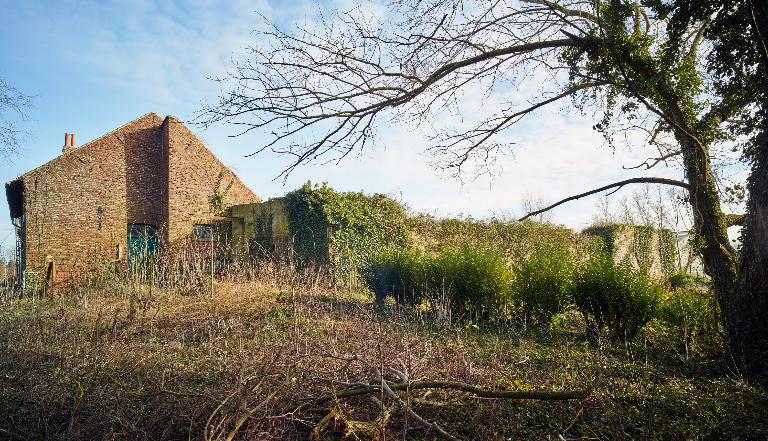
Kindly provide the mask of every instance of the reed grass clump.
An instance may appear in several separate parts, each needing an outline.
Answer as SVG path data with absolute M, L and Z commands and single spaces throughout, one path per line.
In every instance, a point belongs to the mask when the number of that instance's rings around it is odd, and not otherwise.
M 453 316 L 457 318 L 498 318 L 507 316 L 512 283 L 511 272 L 502 255 L 488 247 L 476 245 L 467 245 L 446 250 L 436 255 L 430 255 L 417 249 L 411 248 L 383 251 L 373 258 L 363 271 L 365 281 L 380 303 L 390 294 L 398 304 L 418 305 L 426 299 L 447 298 Z
M 392 295 L 397 303 L 411 305 L 419 305 L 429 290 L 431 266 L 434 264 L 431 258 L 417 249 L 411 248 L 403 248 L 401 249 L 387 249 L 372 257 L 362 272 L 364 281 L 370 290 L 374 292 L 376 301 L 380 303 L 384 301 L 388 295 Z

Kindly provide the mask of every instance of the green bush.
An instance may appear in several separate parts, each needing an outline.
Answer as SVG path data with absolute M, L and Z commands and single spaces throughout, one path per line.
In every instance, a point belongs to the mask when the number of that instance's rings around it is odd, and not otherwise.
M 434 257 L 415 249 L 408 248 L 383 251 L 369 260 L 363 272 L 363 278 L 366 284 L 374 293 L 378 302 L 382 302 L 387 296 L 392 295 L 397 303 L 413 305 L 421 303 L 426 296 L 433 299 L 443 294 L 448 298 L 454 317 L 494 318 L 504 316 L 509 309 L 512 275 L 502 255 L 492 249 L 480 246 L 465 245 L 459 248 L 446 250 Z
M 606 326 L 613 340 L 630 340 L 656 315 L 663 292 L 662 288 L 643 273 L 637 272 L 625 265 L 615 265 L 610 256 L 598 255 L 585 262 L 576 272 L 573 289 L 575 303 L 586 318 L 589 338 L 597 338 Z
M 701 293 L 693 289 L 681 289 L 670 293 L 660 306 L 658 316 L 660 320 L 680 336 L 687 351 L 696 347 L 698 342 L 703 338 L 716 336 L 718 329 L 718 323 L 716 311 L 716 304 L 711 293 Z
M 546 247 L 536 251 L 529 257 L 519 262 L 514 269 L 514 278 L 512 295 L 526 323 L 533 318 L 540 323 L 548 325 L 554 315 L 563 312 L 573 301 L 572 291 L 574 267 L 573 259 L 569 251 L 562 248 Z
M 421 303 L 428 288 L 428 277 L 432 259 L 418 250 L 410 248 L 385 250 L 371 257 L 362 272 L 363 279 L 367 286 L 374 292 L 377 302 L 382 303 L 388 295 L 392 295 L 397 303 L 413 305 Z
M 668 281 L 670 286 L 674 289 L 700 287 L 709 285 L 709 280 L 705 277 L 694 274 L 684 273 L 677 273 L 669 277 Z
M 476 245 L 465 245 L 458 248 L 447 250 L 438 255 L 431 267 L 430 274 L 431 286 L 436 288 L 441 287 L 449 293 L 453 313 L 455 317 L 474 317 L 482 319 L 506 317 L 508 314 L 512 284 L 512 274 L 502 254 L 488 247 Z

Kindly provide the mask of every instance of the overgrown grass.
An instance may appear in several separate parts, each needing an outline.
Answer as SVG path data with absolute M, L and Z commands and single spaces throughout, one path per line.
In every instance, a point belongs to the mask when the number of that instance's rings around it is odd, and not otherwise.
M 367 285 L 375 294 L 377 301 L 381 302 L 390 294 L 397 303 L 417 307 L 425 298 L 433 305 L 444 300 L 442 307 L 448 309 L 457 320 L 481 320 L 507 318 L 511 300 L 512 274 L 502 255 L 497 251 L 487 246 L 465 245 L 445 250 L 434 256 L 415 248 L 406 248 L 383 251 L 374 256 L 363 270 L 363 277 Z
M 360 358 L 371 365 L 403 371 L 412 379 L 456 380 L 489 388 L 512 390 L 569 390 L 594 384 L 594 392 L 584 401 L 557 402 L 488 400 L 436 393 L 428 399 L 445 403 L 441 407 L 412 403 L 419 414 L 461 439 L 714 439 L 762 439 L 768 434 L 768 393 L 744 382 L 721 358 L 719 342 L 704 343 L 687 357 L 652 325 L 638 341 L 595 348 L 583 338 L 583 319 L 573 311 L 555 317 L 551 330 L 523 330 L 505 325 L 471 327 L 438 321 L 429 312 L 395 305 L 377 305 L 368 293 L 335 292 L 309 274 L 269 273 L 242 281 L 217 280 L 212 291 L 203 286 L 197 292 L 121 285 L 81 287 L 73 294 L 35 300 L 7 300 L 0 309 L 0 438 L 70 440 L 157 439 L 307 439 L 329 409 L 294 410 L 308 399 L 343 387 L 338 382 L 370 381 L 369 372 L 349 360 Z M 386 425 L 387 439 L 435 439 L 437 434 L 401 412 Z M 343 421 L 372 421 L 379 412 L 376 403 L 362 399 L 333 401 Z M 320 434 L 322 439 L 336 439 L 332 427 Z

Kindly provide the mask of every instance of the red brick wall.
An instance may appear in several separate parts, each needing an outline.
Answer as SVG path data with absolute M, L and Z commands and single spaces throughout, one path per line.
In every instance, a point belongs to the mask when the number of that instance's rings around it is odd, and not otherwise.
M 55 262 L 57 281 L 92 271 L 103 263 L 117 259 L 118 245 L 122 250 L 122 261 L 126 262 L 127 223 L 141 223 L 159 226 L 165 238 L 174 242 L 190 239 L 194 223 L 210 223 L 213 215 L 209 202 L 220 173 L 223 189 L 233 182 L 226 198 L 233 204 L 259 201 L 258 197 L 225 166 L 176 118 L 170 117 L 164 119 L 151 112 L 83 146 L 60 156 L 23 176 L 26 226 L 26 270 L 44 272 L 48 256 Z
M 167 157 L 163 140 L 163 119 L 153 113 L 147 124 L 133 124 L 130 129 L 119 135 L 123 138 L 125 150 L 125 182 L 127 206 L 127 223 L 147 224 L 159 227 L 165 223 L 167 216 L 166 208 L 167 194 Z
M 135 203 L 127 204 L 127 184 L 129 177 L 126 172 L 126 161 L 137 167 L 136 158 L 142 157 L 141 152 L 148 150 L 157 136 L 162 119 L 158 115 L 148 114 L 104 136 L 60 156 L 23 176 L 25 187 L 26 253 L 26 267 L 28 271 L 45 271 L 47 259 L 52 259 L 56 267 L 56 281 L 63 281 L 72 276 L 90 272 L 104 262 L 116 259 L 118 244 L 125 251 L 128 216 L 152 217 L 154 209 L 141 207 Z M 142 179 L 131 174 L 130 182 Z M 133 158 L 128 161 L 126 152 Z
M 193 225 L 197 223 L 209 224 L 214 214 L 210 204 L 210 198 L 213 194 L 221 173 L 221 192 L 233 183 L 226 195 L 227 202 L 232 205 L 261 201 L 258 197 L 227 167 L 182 123 L 176 117 L 170 116 L 164 121 L 165 138 L 168 143 L 168 209 L 169 217 L 167 237 L 170 243 L 185 241 L 191 237 Z

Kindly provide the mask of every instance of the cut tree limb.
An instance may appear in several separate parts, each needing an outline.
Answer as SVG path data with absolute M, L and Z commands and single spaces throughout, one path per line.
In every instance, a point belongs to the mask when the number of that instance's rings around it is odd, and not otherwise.
M 389 388 L 394 391 L 409 391 L 431 389 L 453 390 L 472 394 L 479 398 L 502 399 L 535 400 L 555 401 L 584 399 L 592 393 L 593 386 L 581 390 L 563 391 L 519 391 L 491 390 L 460 382 L 432 380 L 424 380 L 407 383 L 388 384 Z M 321 396 L 300 406 L 297 410 L 301 411 L 335 399 L 346 398 L 380 392 L 382 384 L 369 384 L 354 387 Z

